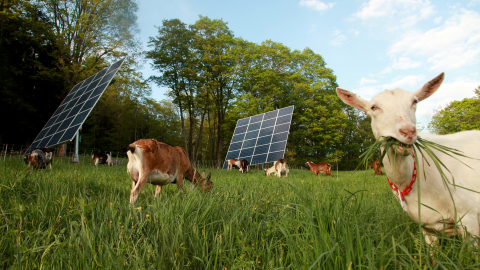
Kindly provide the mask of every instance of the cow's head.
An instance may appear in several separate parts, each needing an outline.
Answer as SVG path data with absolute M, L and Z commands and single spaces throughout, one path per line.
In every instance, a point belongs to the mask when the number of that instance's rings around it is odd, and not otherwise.
M 380 93 L 369 101 L 358 97 L 353 93 L 344 89 L 337 87 L 337 95 L 347 104 L 358 109 L 362 110 L 371 117 L 371 126 L 375 138 L 386 137 L 392 137 L 405 144 L 411 145 L 416 142 L 417 136 L 415 110 L 416 112 L 416 104 L 432 95 L 439 87 L 444 79 L 444 73 L 441 74 L 425 84 L 425 85 L 415 92 L 410 92 L 400 89 L 391 90 L 386 90 Z
M 205 171 L 203 171 L 200 177 L 202 177 L 197 181 L 198 183 L 198 188 L 203 191 L 205 192 L 209 192 L 214 187 L 214 183 L 211 181 L 210 180 L 211 176 L 211 172 L 206 178 L 205 175 Z

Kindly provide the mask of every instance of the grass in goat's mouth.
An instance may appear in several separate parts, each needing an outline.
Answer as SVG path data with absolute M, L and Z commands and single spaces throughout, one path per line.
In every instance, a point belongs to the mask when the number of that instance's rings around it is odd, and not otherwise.
M 381 137 L 374 142 L 360 157 L 362 160 L 362 164 L 366 165 L 371 163 L 373 157 L 380 147 L 383 146 L 384 150 L 381 154 L 380 162 L 381 162 L 390 148 L 396 153 L 398 153 L 399 146 L 403 148 L 403 156 L 407 156 L 411 154 L 412 150 L 415 154 L 414 161 L 418 164 L 419 160 L 418 159 L 420 153 L 421 155 L 421 161 L 425 164 L 429 166 L 432 161 L 441 175 L 445 186 L 448 184 L 452 184 L 446 176 L 442 168 L 442 167 L 452 175 L 453 185 L 457 187 L 461 187 L 455 185 L 455 180 L 449 169 L 445 165 L 437 156 L 434 151 L 435 150 L 458 160 L 457 156 L 472 158 L 464 155 L 461 151 L 429 141 L 418 136 L 416 142 L 413 144 L 405 144 L 392 137 Z M 387 157 L 391 165 L 393 160 L 390 160 L 390 156 Z M 471 169 L 471 167 L 459 160 L 462 163 Z M 430 163 L 425 157 L 430 157 Z M 423 171 L 418 173 L 424 173 Z

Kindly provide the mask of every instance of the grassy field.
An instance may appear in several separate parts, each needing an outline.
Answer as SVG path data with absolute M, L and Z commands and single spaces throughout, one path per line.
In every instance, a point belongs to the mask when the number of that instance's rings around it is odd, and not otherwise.
M 185 184 L 183 196 L 178 192 L 175 185 L 166 186 L 158 198 L 154 198 L 154 187 L 148 184 L 141 194 L 135 206 L 128 205 L 131 182 L 124 166 L 118 167 L 94 166 L 90 163 L 74 166 L 66 162 L 54 164 L 54 170 L 28 171 L 21 160 L 11 159 L 0 163 L 0 268 L 5 269 L 196 269 L 464 269 L 480 269 L 480 263 L 471 241 L 462 241 L 457 238 L 444 238 L 439 248 L 434 251 L 435 266 L 430 263 L 432 248 L 425 246 L 419 234 L 419 226 L 408 218 L 392 194 L 384 176 L 374 176 L 372 171 L 340 172 L 337 180 L 335 171 L 332 178 L 325 176 L 317 177 L 309 171 L 292 170 L 287 178 L 266 177 L 261 170 L 246 174 L 230 171 L 208 169 L 215 184 L 214 190 L 208 194 L 189 190 L 189 185 Z

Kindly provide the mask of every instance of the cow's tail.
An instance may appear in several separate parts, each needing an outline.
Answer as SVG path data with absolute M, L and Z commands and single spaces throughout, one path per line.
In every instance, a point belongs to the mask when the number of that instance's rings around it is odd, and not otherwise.
M 133 154 L 135 151 L 135 146 L 131 144 L 129 145 L 125 148 L 125 152 L 128 152 L 129 151 Z

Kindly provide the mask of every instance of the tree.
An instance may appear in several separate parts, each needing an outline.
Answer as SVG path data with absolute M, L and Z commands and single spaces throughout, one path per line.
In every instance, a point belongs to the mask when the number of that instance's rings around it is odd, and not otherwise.
M 0 7 L 0 99 L 3 104 L 0 108 L 0 114 L 4 116 L 2 120 L 3 129 L 0 133 L 0 141 L 16 144 L 30 144 L 60 103 L 59 93 L 62 89 L 61 78 L 53 76 L 43 76 L 46 70 L 55 69 L 55 60 L 52 56 L 55 50 L 56 37 L 51 30 L 51 22 L 48 16 L 36 6 L 27 1 L 2 1 Z
M 431 121 L 428 126 L 431 131 L 437 134 L 449 134 L 469 130 L 480 130 L 480 86 L 474 90 L 476 96 L 471 98 L 466 98 L 461 101 L 454 101 L 450 103 L 444 108 L 436 111 Z

